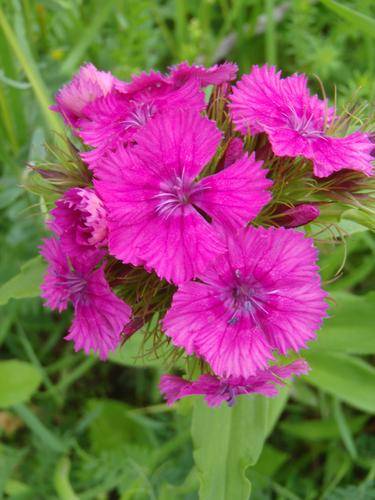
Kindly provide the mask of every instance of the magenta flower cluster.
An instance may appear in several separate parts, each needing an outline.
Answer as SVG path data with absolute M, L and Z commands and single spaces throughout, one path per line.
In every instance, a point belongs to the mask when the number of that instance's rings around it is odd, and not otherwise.
M 118 347 L 133 320 L 132 305 L 119 298 L 107 280 L 106 271 L 110 259 L 128 266 L 141 267 L 175 287 L 172 303 L 160 323 L 164 332 L 174 346 L 204 361 L 207 371 L 193 382 L 170 374 L 163 377 L 160 386 L 169 404 L 185 396 L 203 393 L 208 404 L 214 406 L 226 401 L 231 405 L 239 394 L 259 393 L 273 397 L 284 379 L 307 372 L 310 367 L 301 359 L 280 366 L 279 358 L 307 347 L 307 342 L 314 339 L 326 314 L 327 307 L 317 264 L 317 250 L 303 232 L 291 228 L 308 223 L 319 215 L 319 209 L 311 204 L 302 204 L 284 213 L 282 227 L 263 227 L 254 221 L 272 199 L 273 183 L 261 155 L 246 152 L 245 141 L 250 135 L 265 134 L 276 157 L 303 157 L 312 162 L 313 174 L 320 179 L 345 168 L 372 175 L 371 141 L 365 133 L 358 131 L 344 137 L 333 137 L 330 132 L 336 120 L 335 111 L 323 100 L 309 94 L 305 75 L 284 78 L 272 66 L 255 67 L 231 89 L 231 83 L 236 77 L 237 65 L 227 63 L 209 68 L 183 63 L 170 69 L 167 75 L 157 72 L 143 73 L 126 83 L 88 63 L 57 95 L 53 110 L 59 112 L 76 137 L 86 146 L 80 154 L 94 178 L 91 186 L 70 188 L 55 204 L 48 225 L 55 235 L 45 241 L 41 252 L 49 265 L 41 292 L 49 308 L 63 311 L 71 302 L 75 316 L 67 338 L 73 341 L 76 350 L 96 351 L 103 360 Z M 234 131 L 229 141 L 226 131 L 209 117 L 203 89 L 209 85 L 222 90 L 228 103 L 226 117 Z

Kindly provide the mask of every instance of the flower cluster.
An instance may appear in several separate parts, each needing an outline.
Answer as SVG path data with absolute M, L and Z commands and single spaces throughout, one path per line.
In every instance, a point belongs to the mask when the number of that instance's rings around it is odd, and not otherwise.
M 74 341 L 75 350 L 96 351 L 103 360 L 144 324 L 157 320 L 155 336 L 177 354 L 198 359 L 202 374 L 193 381 L 174 375 L 163 375 L 160 387 L 169 404 L 185 396 L 202 393 L 210 406 L 234 402 L 237 395 L 255 393 L 274 396 L 287 378 L 309 372 L 309 366 L 300 358 L 285 364 L 282 359 L 299 352 L 315 337 L 328 310 L 317 264 L 318 255 L 312 238 L 306 236 L 302 226 L 319 221 L 321 211 L 343 199 L 354 199 L 373 172 L 370 135 L 363 130 L 349 130 L 349 125 L 327 102 L 309 93 L 306 76 L 297 74 L 283 79 L 273 66 L 254 67 L 235 84 L 237 65 L 228 63 L 207 68 L 181 63 L 164 74 L 154 71 L 136 76 L 126 83 L 88 64 L 57 93 L 53 110 L 60 113 L 74 137 L 69 150 L 75 152 L 64 175 L 64 165 L 36 169 L 52 187 L 58 184 L 60 196 L 55 202 L 48 225 L 54 236 L 44 241 L 41 252 L 49 266 L 41 290 L 47 306 L 62 312 L 71 302 L 75 316 L 66 339 Z M 70 175 L 76 163 L 75 176 Z

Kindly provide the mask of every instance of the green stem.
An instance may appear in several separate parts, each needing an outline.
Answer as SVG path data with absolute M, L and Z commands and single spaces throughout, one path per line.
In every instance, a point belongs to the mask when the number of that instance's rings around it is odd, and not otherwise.
M 59 329 L 55 329 L 50 335 L 46 342 L 42 345 L 38 351 L 39 358 L 42 360 L 44 359 L 61 339 L 61 332 Z M 44 207 L 40 207 L 43 216 L 45 215 L 44 211 L 41 209 Z M 49 367 L 48 366 L 47 371 L 49 371 Z M 59 360 L 61 359 L 60 357 Z
M 161 446 L 155 456 L 150 467 L 152 471 L 161 463 L 163 463 L 172 452 L 180 448 L 184 443 L 190 439 L 190 431 L 185 431 L 178 434 L 167 442 L 167 443 Z
M 147 414 L 154 414 L 168 412 L 172 412 L 176 410 L 172 406 L 168 406 L 164 403 L 161 404 L 153 405 L 152 405 L 144 407 L 138 408 L 133 409 L 128 411 L 128 414 L 133 415 L 146 413 Z
M 26 335 L 21 324 L 17 322 L 17 330 L 20 340 L 25 352 L 29 359 L 41 374 L 45 387 L 47 388 L 56 403 L 61 403 L 61 399 L 57 393 L 55 388 L 46 371 L 40 362 L 38 358 L 33 349 L 33 348 Z
M 62 457 L 58 462 L 55 470 L 53 483 L 58 496 L 60 500 L 79 500 L 79 497 L 75 493 L 70 483 L 69 477 L 70 467 L 70 461 L 68 457 Z
M 75 356 L 71 353 L 67 354 L 67 355 L 60 358 L 56 361 L 48 365 L 46 368 L 47 373 L 50 375 L 67 368 L 72 365 L 77 364 L 81 362 L 81 360 L 79 356 Z
M 55 387 L 56 391 L 61 391 L 65 390 L 85 373 L 90 369 L 98 362 L 97 358 L 89 357 L 84 361 L 75 369 L 69 374 L 63 377 L 63 378 Z

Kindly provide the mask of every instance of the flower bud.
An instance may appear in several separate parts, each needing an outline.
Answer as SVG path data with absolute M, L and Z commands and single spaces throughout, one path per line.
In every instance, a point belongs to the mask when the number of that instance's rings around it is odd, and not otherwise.
M 317 218 L 321 214 L 319 209 L 316 205 L 309 203 L 304 204 L 300 204 L 288 209 L 284 210 L 280 209 L 280 211 L 277 217 L 277 221 L 279 225 L 289 228 L 293 228 L 305 225 L 311 222 Z

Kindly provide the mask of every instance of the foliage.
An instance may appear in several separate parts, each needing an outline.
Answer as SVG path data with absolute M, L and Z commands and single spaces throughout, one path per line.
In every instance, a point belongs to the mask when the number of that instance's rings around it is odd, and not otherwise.
M 257 62 L 275 62 L 289 72 L 300 71 L 320 75 L 328 95 L 334 98 L 332 82 L 336 82 L 341 103 L 354 96 L 371 101 L 375 95 L 375 68 L 373 28 L 374 4 L 371 0 L 344 1 L 280 0 L 194 0 L 190 2 L 166 0 L 106 0 L 5 0 L 0 7 L 0 246 L 0 301 L 2 305 L 0 320 L 0 496 L 23 499 L 47 498 L 74 499 L 119 498 L 123 499 L 194 499 L 229 498 L 247 498 L 251 487 L 253 499 L 374 499 L 375 443 L 372 435 L 375 387 L 373 325 L 375 278 L 375 239 L 371 231 L 349 215 L 334 243 L 322 238 L 320 263 L 327 288 L 332 294 L 331 317 L 307 355 L 313 369 L 310 375 L 286 390 L 291 398 L 270 403 L 277 413 L 285 402 L 283 416 L 260 453 L 276 418 L 267 421 L 259 416 L 270 412 L 263 399 L 241 398 L 237 407 L 209 410 L 198 399 L 181 402 L 171 409 L 162 404 L 157 388 L 161 363 L 147 356 L 147 346 L 143 346 L 144 361 L 139 355 L 137 334 L 105 365 L 75 352 L 61 340 L 69 323 L 68 312 L 62 319 L 45 312 L 36 296 L 42 268 L 36 255 L 38 242 L 44 233 L 45 200 L 27 193 L 20 187 L 30 179 L 30 170 L 24 166 L 44 157 L 43 143 L 51 141 L 53 131 L 64 130 L 57 117 L 47 109 L 57 88 L 63 84 L 81 63 L 88 60 L 122 78 L 155 66 L 162 70 L 181 59 L 209 64 L 226 59 L 237 61 L 242 72 Z M 239 451 L 240 465 L 233 462 L 233 449 Z

